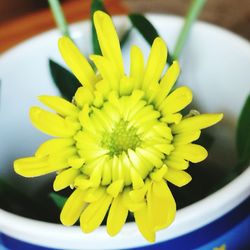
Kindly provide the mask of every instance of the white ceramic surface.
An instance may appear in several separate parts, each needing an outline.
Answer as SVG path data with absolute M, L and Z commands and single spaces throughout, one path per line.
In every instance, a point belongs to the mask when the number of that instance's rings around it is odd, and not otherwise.
M 57 41 L 59 37 L 58 31 L 53 30 L 32 38 L 0 56 L 0 78 L 2 83 L 0 113 L 0 159 L 1 173 L 14 181 L 18 185 L 21 181 L 26 189 L 33 190 L 37 189 L 44 179 L 25 180 L 13 174 L 12 163 L 15 158 L 31 155 L 39 144 L 47 138 L 34 128 L 31 124 L 28 117 L 29 109 L 32 105 L 40 105 L 37 100 L 37 96 L 44 94 L 59 94 L 51 80 L 48 67 L 48 57 L 63 64 L 57 48 Z M 191 87 L 194 91 L 194 102 L 198 102 L 202 112 L 225 112 L 225 118 L 222 125 L 218 126 L 215 132 L 221 137 L 221 141 L 228 155 L 233 153 L 233 142 L 236 119 L 247 95 L 250 91 L 250 46 L 249 42 L 227 31 L 209 24 L 199 22 L 195 24 L 186 45 L 181 57 L 182 75 L 179 82 Z M 0 209 L 0 231 L 16 238 L 36 244 L 58 248 L 80 249 L 105 248 L 110 249 L 125 248 L 148 244 L 139 233 L 134 223 L 126 224 L 119 235 L 112 239 L 108 236 L 103 227 L 88 235 L 84 235 L 78 227 L 67 228 L 63 226 L 36 221 L 11 214 Z M 157 241 L 160 242 L 177 236 L 198 228 L 214 220 L 238 205 L 249 195 L 250 191 L 250 168 L 229 184 L 212 195 L 192 205 L 178 211 L 176 220 L 169 228 L 161 231 L 157 235 Z M 182 23 L 182 19 L 174 16 L 154 15 L 149 15 L 149 17 L 168 44 L 169 49 L 171 52 Z M 89 23 L 72 25 L 71 30 L 73 36 L 85 54 L 90 53 Z M 128 65 L 129 57 L 128 50 L 131 44 L 138 44 L 148 54 L 149 48 L 140 35 L 133 31 L 130 40 L 123 49 L 126 66 Z M 128 25 L 124 18 L 115 18 L 116 23 L 120 28 Z M 223 165 L 226 166 L 231 159 L 225 155 Z M 224 138 L 228 143 L 223 143 Z M 220 130 L 223 124 L 224 130 Z

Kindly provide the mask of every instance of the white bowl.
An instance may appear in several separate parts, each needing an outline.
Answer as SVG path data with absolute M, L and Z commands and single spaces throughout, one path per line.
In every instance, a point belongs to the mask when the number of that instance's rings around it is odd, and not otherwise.
M 192 249 L 200 247 L 199 249 L 211 249 L 227 243 L 231 249 L 236 249 L 243 244 L 250 244 L 249 239 L 244 235 L 246 223 L 250 223 L 250 218 L 245 210 L 249 203 L 250 185 L 249 180 L 250 168 L 217 192 L 185 208 L 178 210 L 176 219 L 170 227 L 157 233 L 157 243 L 151 246 L 143 238 L 138 231 L 135 223 L 127 223 L 118 236 L 112 238 L 107 235 L 105 228 L 101 227 L 91 234 L 85 235 L 77 226 L 69 228 L 60 225 L 38 221 L 15 215 L 0 209 L 0 228 L 4 244 L 10 249 L 46 249 L 41 247 L 64 249 L 114 249 L 143 247 L 144 250 L 147 246 L 151 249 Z M 182 74 L 180 82 L 190 86 L 194 90 L 195 102 L 199 103 L 202 112 L 224 112 L 225 118 L 222 125 L 215 128 L 215 132 L 222 140 L 224 149 L 223 164 L 226 168 L 232 159 L 229 155 L 234 151 L 233 144 L 236 123 L 239 113 L 246 98 L 250 91 L 250 46 L 249 42 L 223 29 L 207 23 L 197 22 L 194 26 L 181 57 Z M 28 115 L 29 108 L 34 105 L 40 105 L 37 100 L 37 96 L 44 94 L 57 95 L 58 93 L 51 80 L 48 67 L 48 57 L 64 65 L 57 49 L 57 41 L 60 35 L 57 30 L 52 30 L 28 40 L 2 55 L 0 59 L 0 78 L 2 83 L 0 115 L 0 158 L 1 174 L 9 178 L 17 185 L 21 183 L 24 190 L 31 191 L 39 188 L 44 179 L 33 179 L 25 180 L 13 174 L 12 161 L 19 157 L 32 155 L 39 144 L 48 138 L 31 126 Z M 173 47 L 183 21 L 180 17 L 161 15 L 148 15 L 150 19 L 156 27 L 160 34 L 168 43 L 169 51 L 173 51 Z M 71 26 L 71 33 L 85 54 L 90 54 L 90 29 L 89 22 L 76 24 Z M 131 44 L 138 44 L 148 54 L 149 48 L 140 35 L 133 30 L 129 41 L 124 48 L 125 63 L 129 60 L 128 50 Z M 116 17 L 115 22 L 121 29 L 128 25 L 124 17 Z M 241 237 L 232 237 L 231 232 L 238 233 Z

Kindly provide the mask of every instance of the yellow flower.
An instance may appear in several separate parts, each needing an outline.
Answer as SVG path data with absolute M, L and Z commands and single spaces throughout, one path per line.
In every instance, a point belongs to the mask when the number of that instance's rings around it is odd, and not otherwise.
M 34 126 L 40 130 L 56 138 L 48 140 L 40 146 L 33 157 L 19 159 L 14 162 L 15 171 L 19 174 L 26 177 L 34 177 L 57 171 L 57 176 L 54 182 L 54 190 L 59 191 L 69 186 L 75 189 L 66 202 L 61 213 L 61 220 L 64 225 L 69 226 L 75 224 L 80 217 L 80 224 L 83 231 L 88 233 L 96 229 L 102 222 L 107 212 L 107 231 L 112 236 L 118 234 L 125 222 L 129 212 L 133 213 L 137 224 L 140 231 L 147 240 L 151 242 L 155 241 L 155 232 L 172 224 L 176 213 L 176 204 L 167 184 L 167 180 L 179 187 L 186 185 L 191 180 L 191 176 L 185 171 L 188 167 L 190 162 L 197 163 L 207 158 L 207 152 L 202 146 L 192 143 L 200 137 L 201 130 L 214 124 L 222 119 L 222 114 L 205 114 L 188 117 L 182 117 L 180 111 L 192 101 L 192 92 L 187 86 L 179 87 L 170 92 L 178 77 L 180 70 L 178 62 L 174 62 L 162 77 L 167 57 L 167 49 L 165 43 L 160 37 L 156 38 L 153 44 L 146 65 L 141 50 L 136 46 L 131 46 L 131 62 L 129 74 L 125 74 L 119 41 L 111 19 L 107 14 L 97 11 L 94 16 L 94 21 L 103 56 L 93 55 L 89 56 L 98 70 L 97 75 L 86 59 L 69 38 L 64 37 L 59 40 L 59 48 L 63 58 L 83 86 L 78 89 L 71 103 L 59 97 L 51 96 L 41 96 L 39 100 L 57 113 L 52 113 L 37 107 L 30 108 L 30 117 Z

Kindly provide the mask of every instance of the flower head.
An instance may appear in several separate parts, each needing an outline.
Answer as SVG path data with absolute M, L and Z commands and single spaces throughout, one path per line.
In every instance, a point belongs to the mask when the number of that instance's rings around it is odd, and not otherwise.
M 98 71 L 97 75 L 86 59 L 69 38 L 64 37 L 59 40 L 59 48 L 63 58 L 83 86 L 78 89 L 71 103 L 59 97 L 51 96 L 41 96 L 40 101 L 55 111 L 54 113 L 33 106 L 30 111 L 30 117 L 34 126 L 44 132 L 57 138 L 48 140 L 39 147 L 34 156 L 16 160 L 14 164 L 15 171 L 22 176 L 29 177 L 39 176 L 56 171 L 57 175 L 54 184 L 54 190 L 59 191 L 69 186 L 75 189 L 64 205 L 61 214 L 61 220 L 63 224 L 69 226 L 75 224 L 80 217 L 80 224 L 83 231 L 87 233 L 93 231 L 100 225 L 107 213 L 107 231 L 112 236 L 118 233 L 124 224 L 129 212 L 133 212 L 137 226 L 146 239 L 153 242 L 155 238 L 155 232 L 170 225 L 175 217 L 176 204 L 166 182 L 170 182 L 180 187 L 190 182 L 191 176 L 185 171 L 188 167 L 190 162 L 197 163 L 207 158 L 207 152 L 202 146 L 192 143 L 200 137 L 201 130 L 214 124 L 222 119 L 222 114 L 204 114 L 187 117 L 183 117 L 180 111 L 192 101 L 192 92 L 187 86 L 179 87 L 170 92 L 178 77 L 180 70 L 178 62 L 174 62 L 162 77 L 167 57 L 167 48 L 164 42 L 160 37 L 156 38 L 153 44 L 146 65 L 141 50 L 136 46 L 131 46 L 131 62 L 129 74 L 125 74 L 119 41 L 111 19 L 107 14 L 97 11 L 94 15 L 94 22 L 103 56 L 94 55 L 90 56 Z

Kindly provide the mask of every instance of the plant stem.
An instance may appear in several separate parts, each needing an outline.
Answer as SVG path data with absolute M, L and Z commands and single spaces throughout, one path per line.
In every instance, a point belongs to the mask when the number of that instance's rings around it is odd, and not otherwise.
M 56 23 L 63 36 L 69 36 L 69 32 L 68 25 L 66 20 L 62 9 L 60 4 L 59 0 L 48 0 L 48 2 L 50 6 L 52 12 Z
M 185 21 L 177 40 L 177 41 L 173 55 L 173 58 L 177 60 L 183 48 L 190 31 L 192 25 L 196 20 L 203 8 L 206 2 L 206 0 L 192 0 L 192 2 L 187 14 L 185 18 Z

